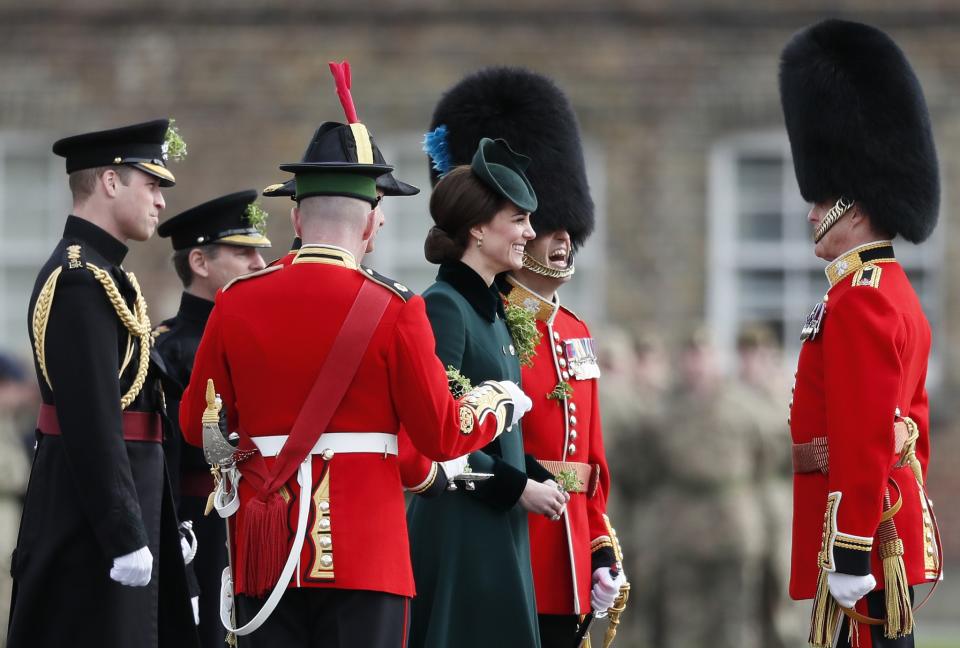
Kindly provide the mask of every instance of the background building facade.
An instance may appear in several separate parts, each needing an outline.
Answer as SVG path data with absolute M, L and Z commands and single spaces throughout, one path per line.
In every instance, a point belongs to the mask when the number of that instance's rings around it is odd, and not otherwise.
M 911 59 L 926 92 L 940 157 L 943 192 L 940 224 L 933 240 L 920 248 L 901 243 L 896 248 L 920 292 L 935 331 L 931 489 L 943 499 L 960 489 L 960 478 L 950 467 L 960 459 L 957 396 L 960 382 L 960 255 L 956 253 L 953 211 L 960 179 L 960 4 L 926 0 L 904 3 L 851 0 L 840 2 L 783 0 L 751 6 L 731 0 L 593 0 L 468 0 L 453 8 L 438 0 L 345 0 L 268 2 L 253 0 L 86 1 L 4 0 L 0 3 L 0 264 L 0 348 L 29 358 L 25 309 L 36 272 L 57 237 L 70 206 L 61 159 L 50 154 L 50 144 L 63 135 L 165 116 L 173 116 L 190 149 L 186 161 L 172 166 L 180 182 L 166 193 L 166 217 L 220 194 L 283 180 L 277 164 L 298 160 L 313 129 L 325 120 L 343 120 L 326 61 L 350 59 L 358 111 L 401 178 L 425 188 L 419 197 L 386 200 L 387 223 L 369 264 L 421 291 L 432 280 L 433 270 L 422 258 L 422 242 L 429 225 L 427 166 L 418 144 L 440 93 L 472 69 L 491 64 L 522 65 L 554 77 L 573 99 L 585 138 L 591 186 L 598 209 L 598 231 L 578 258 L 579 274 L 563 297 L 592 322 L 657 333 L 670 348 L 703 323 L 726 366 L 732 363 L 736 334 L 744 324 L 770 324 L 785 349 L 785 367 L 795 360 L 801 320 L 827 288 L 820 261 L 812 256 L 805 206 L 797 191 L 779 105 L 777 54 L 793 31 L 831 14 L 872 23 L 890 32 Z M 137 273 L 156 322 L 175 313 L 179 290 L 166 240 L 133 243 L 127 267 Z M 261 199 L 271 216 L 268 235 L 276 243 L 271 258 L 283 254 L 292 235 L 287 199 Z M 940 506 L 948 557 L 960 554 L 960 512 Z

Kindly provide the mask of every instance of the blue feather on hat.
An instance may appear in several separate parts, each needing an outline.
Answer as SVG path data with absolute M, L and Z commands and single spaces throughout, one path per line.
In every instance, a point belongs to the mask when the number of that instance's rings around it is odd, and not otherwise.
M 448 145 L 447 136 L 448 133 L 446 125 L 439 125 L 438 127 L 424 135 L 423 150 L 431 159 L 433 168 L 442 176 L 449 172 L 454 166 L 451 157 Z

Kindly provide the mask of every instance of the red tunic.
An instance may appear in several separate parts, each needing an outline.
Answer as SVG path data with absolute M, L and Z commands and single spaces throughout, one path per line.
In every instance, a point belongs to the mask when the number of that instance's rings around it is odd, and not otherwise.
M 532 561 L 538 614 L 586 614 L 590 609 L 590 592 L 592 581 L 592 552 L 603 550 L 612 556 L 610 539 L 604 518 L 610 481 L 603 443 L 598 390 L 599 369 L 594 341 L 586 324 L 571 311 L 549 302 L 513 281 L 514 286 L 507 297 L 508 302 L 522 305 L 534 312 L 541 337 L 531 367 L 522 367 L 522 386 L 535 405 L 523 419 L 524 450 L 540 461 L 577 462 L 590 465 L 589 478 L 582 480 L 586 492 L 572 493 L 564 516 L 557 523 L 535 513 L 528 516 Z M 562 380 L 572 387 L 572 395 L 563 399 L 547 398 Z
M 411 433 L 410 440 L 424 455 L 441 460 L 463 455 L 489 443 L 503 428 L 502 412 L 478 419 L 473 406 L 450 396 L 443 367 L 434 354 L 434 340 L 422 299 L 370 271 L 359 271 L 349 253 L 334 247 L 308 246 L 288 265 L 279 265 L 228 286 L 219 293 L 196 356 L 191 382 L 182 399 L 181 426 L 187 442 L 202 444 L 201 416 L 205 408 L 205 383 L 211 377 L 226 409 L 230 430 L 241 429 L 252 437 L 288 434 L 338 330 L 363 283 L 372 279 L 390 287 L 397 295 L 391 300 L 340 406 L 333 416 L 327 431 L 397 433 L 402 422 Z M 313 501 L 300 566 L 290 586 L 375 590 L 407 596 L 415 594 L 397 457 L 391 455 L 339 453 L 329 461 L 313 456 Z M 242 478 L 239 487 L 241 508 L 230 520 L 236 558 L 236 526 L 243 523 L 244 507 L 254 491 Z M 298 488 L 295 475 L 286 485 L 291 534 L 295 528 Z M 242 569 L 235 569 L 237 593 L 245 593 Z M 325 565 L 317 558 L 329 554 Z M 277 539 L 289 546 L 290 537 Z
M 896 481 L 903 505 L 893 519 L 903 545 L 907 577 L 911 586 L 937 577 L 939 553 L 921 488 L 908 466 L 896 468 L 894 424 L 908 416 L 920 429 L 915 453 L 925 477 L 930 451 L 928 428 L 928 406 L 925 382 L 931 339 L 930 329 L 916 294 L 887 242 L 859 247 L 834 261 L 826 270 L 832 286 L 823 301 L 826 308 L 817 335 L 805 341 L 801 349 L 790 416 L 793 444 L 810 443 L 814 437 L 826 437 L 829 454 L 829 472 L 795 473 L 792 560 L 790 595 L 796 599 L 812 598 L 816 592 L 821 547 L 828 547 L 829 561 L 838 572 L 864 575 L 872 571 L 881 589 L 883 581 L 877 533 L 889 479 Z M 897 489 L 890 485 L 891 500 L 897 501 Z M 824 527 L 829 495 L 832 506 Z

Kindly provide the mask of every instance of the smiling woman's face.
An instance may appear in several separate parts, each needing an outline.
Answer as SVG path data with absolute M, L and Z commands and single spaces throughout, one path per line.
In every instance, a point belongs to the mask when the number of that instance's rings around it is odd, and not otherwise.
M 496 273 L 520 269 L 523 264 L 523 253 L 528 242 L 534 239 L 535 233 L 530 223 L 530 214 L 521 210 L 515 205 L 508 203 L 486 224 L 473 228 L 474 237 L 483 241 L 479 251 L 485 260 L 485 265 Z

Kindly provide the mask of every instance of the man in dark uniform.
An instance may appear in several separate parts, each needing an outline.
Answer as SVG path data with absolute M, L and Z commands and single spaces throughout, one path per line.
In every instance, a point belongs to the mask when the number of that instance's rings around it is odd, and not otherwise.
M 174 185 L 174 178 L 165 165 L 167 150 L 183 148 L 180 138 L 170 136 L 168 119 L 65 138 L 54 144 L 53 153 L 65 157 L 73 198 L 73 213 L 67 220 L 63 237 L 41 270 L 30 301 L 29 326 L 42 402 L 37 428 L 37 445 L 12 571 L 16 583 L 7 645 L 15 648 L 44 646 L 177 647 L 198 645 L 186 588 L 183 558 L 161 443 L 161 395 L 158 366 L 152 362 L 150 328 L 146 305 L 134 275 L 121 268 L 128 240 L 146 241 L 153 232 L 165 203 L 160 188 Z
M 170 377 L 165 394 L 168 411 L 177 414 L 183 390 L 189 382 L 195 354 L 218 290 L 238 276 L 263 269 L 265 264 L 259 250 L 271 244 L 263 234 L 266 216 L 254 203 L 258 192 L 250 189 L 219 197 L 187 210 L 161 224 L 158 230 L 159 237 L 170 238 L 174 250 L 173 265 L 184 287 L 177 316 L 161 323 L 154 331 L 156 349 L 163 359 Z M 221 575 L 228 562 L 225 525 L 218 515 L 205 515 L 205 506 L 215 485 L 202 451 L 183 442 L 178 421 L 173 421 L 173 432 L 164 442 L 179 518 L 191 522 L 198 546 L 192 565 L 200 587 L 199 632 L 203 646 L 220 648 L 227 634 L 219 619 L 219 595 Z
M 927 108 L 919 82 L 903 52 L 886 34 L 868 25 L 829 19 L 797 33 L 782 52 L 780 78 L 781 99 L 800 192 L 812 205 L 808 218 L 813 227 L 814 253 L 827 262 L 828 291 L 806 320 L 790 414 L 794 467 L 794 514 L 790 595 L 796 599 L 815 599 L 810 640 L 814 646 L 913 646 L 912 586 L 940 579 L 942 569 L 938 533 L 924 485 L 930 453 L 926 380 L 932 333 L 917 295 L 895 257 L 891 239 L 898 236 L 917 244 L 930 236 L 936 223 L 939 203 L 938 163 Z

